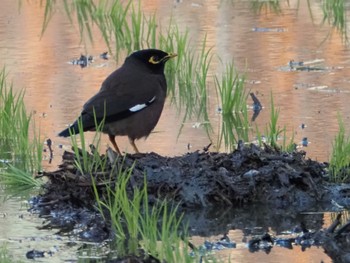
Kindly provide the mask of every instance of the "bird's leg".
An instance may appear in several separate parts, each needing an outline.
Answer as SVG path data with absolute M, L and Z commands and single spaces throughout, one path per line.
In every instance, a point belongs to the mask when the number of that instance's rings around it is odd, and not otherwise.
M 135 140 L 130 138 L 129 137 L 129 141 L 135 152 L 136 153 L 140 153 L 137 147 L 136 148 Z
M 116 151 L 120 156 L 121 154 L 121 153 L 119 149 L 115 140 L 115 136 L 114 135 L 110 135 L 109 133 L 108 137 L 109 135 L 109 139 L 112 144 L 114 147 Z

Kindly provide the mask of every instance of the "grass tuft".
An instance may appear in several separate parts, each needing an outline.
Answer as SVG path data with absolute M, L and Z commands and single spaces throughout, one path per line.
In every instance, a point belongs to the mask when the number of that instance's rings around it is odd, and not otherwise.
M 171 262 L 194 262 L 188 251 L 186 228 L 182 225 L 182 215 L 178 216 L 177 207 L 169 206 L 168 201 L 158 202 L 151 206 L 149 204 L 146 179 L 145 177 L 144 185 L 141 189 L 131 186 L 131 174 L 134 166 L 127 169 L 123 169 L 121 164 L 118 168 L 115 164 L 113 167 L 118 170 L 111 172 L 111 180 L 106 187 L 106 194 L 101 196 L 97 187 L 97 183 L 93 180 L 93 185 L 97 203 L 97 207 L 106 220 L 110 220 L 115 237 L 115 245 L 118 252 L 118 258 L 130 254 L 138 254 L 140 248 L 148 254 L 152 255 L 162 261 Z
M 344 123 L 340 115 L 338 115 L 339 130 L 332 144 L 332 153 L 330 159 L 330 163 L 329 167 L 330 177 L 331 181 L 336 182 L 350 182 L 350 137 L 345 135 L 346 133 Z
M 245 90 L 244 82 L 246 77 L 240 75 L 236 70 L 232 62 L 226 65 L 225 70 L 221 77 L 215 76 L 214 78 L 217 95 L 220 101 L 220 105 L 219 109 L 221 113 L 221 130 L 219 133 L 217 145 L 220 147 L 223 141 L 226 150 L 232 151 L 240 139 L 245 142 L 249 142 L 249 133 L 250 127 L 248 115 L 247 102 L 248 94 Z
M 77 137 L 70 129 L 70 135 L 72 147 L 76 157 L 75 161 L 75 165 L 79 172 L 83 175 L 87 174 L 91 175 L 98 172 L 104 172 L 106 167 L 107 161 L 107 155 L 101 156 L 99 152 L 100 145 L 101 139 L 101 131 L 103 130 L 104 122 L 104 118 L 100 121 L 96 119 L 96 116 L 94 112 L 95 130 L 97 131 L 95 132 L 92 144 L 90 144 L 87 148 L 84 132 L 82 120 L 80 117 L 78 120 L 78 128 L 79 132 Z
M 0 173 L 0 179 L 5 186 L 9 187 L 24 186 L 22 185 L 36 186 L 40 183 L 32 176 L 41 171 L 41 167 L 43 144 L 40 139 L 40 134 L 36 134 L 35 127 L 31 126 L 32 115 L 27 113 L 23 99 L 24 97 L 24 92 L 14 93 L 12 84 L 7 83 L 7 74 L 4 67 L 0 72 L 0 150 L 0 161 L 1 159 L 0 167 L 2 170 Z M 32 127 L 34 131 L 34 139 L 31 141 L 30 130 Z
M 258 128 L 257 126 L 256 128 L 257 138 L 259 146 L 263 146 L 264 144 L 265 143 L 270 146 L 275 148 L 279 148 L 279 146 L 277 142 L 283 133 L 285 129 L 281 129 L 278 125 L 279 109 L 275 109 L 275 107 L 272 94 L 271 92 L 270 99 L 270 121 L 267 125 L 265 129 L 265 137 L 263 137 Z

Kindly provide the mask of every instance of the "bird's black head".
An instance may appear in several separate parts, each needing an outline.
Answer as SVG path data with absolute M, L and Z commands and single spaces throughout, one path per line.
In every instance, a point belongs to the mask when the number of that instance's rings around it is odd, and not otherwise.
M 172 58 L 177 56 L 177 54 L 171 53 L 167 53 L 163 51 L 156 49 L 145 49 L 143 50 L 137 51 L 133 53 L 126 58 L 125 63 L 140 63 L 144 66 L 151 71 L 155 73 L 163 73 L 164 69 L 165 62 Z

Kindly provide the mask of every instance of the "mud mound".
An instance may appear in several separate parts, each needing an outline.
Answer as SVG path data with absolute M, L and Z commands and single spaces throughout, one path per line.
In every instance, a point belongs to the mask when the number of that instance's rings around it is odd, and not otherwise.
M 70 152 L 64 152 L 63 161 L 58 170 L 42 174 L 49 179 L 44 186 L 41 194 L 31 200 L 32 210 L 38 213 L 47 220 L 42 228 L 58 228 L 60 234 L 71 233 L 84 240 L 97 242 L 105 240 L 111 236 L 110 226 L 96 210 L 96 203 L 92 185 L 92 179 L 96 184 L 97 190 L 102 199 L 106 192 L 109 185 L 114 184 L 120 175 L 120 171 L 132 171 L 127 187 L 131 194 L 136 187 L 140 188 L 147 184 L 149 203 L 166 199 L 180 205 L 180 210 L 203 208 L 207 210 L 216 209 L 220 206 L 227 207 L 261 206 L 263 204 L 278 210 L 292 209 L 296 211 L 305 211 L 318 204 L 322 203 L 329 207 L 350 204 L 350 185 L 340 185 L 330 184 L 327 179 L 327 164 L 321 163 L 305 158 L 305 152 L 286 153 L 266 146 L 262 148 L 252 144 L 247 146 L 239 143 L 237 150 L 228 154 L 224 153 L 208 152 L 208 148 L 200 152 L 194 152 L 176 157 L 164 157 L 154 153 L 127 155 L 119 158 L 110 148 L 106 153 L 108 161 L 103 170 L 96 166 L 93 174 L 81 174 L 74 165 L 77 156 Z M 338 252 L 348 259 L 348 251 L 342 250 L 342 245 L 347 243 L 349 223 L 345 229 L 334 231 L 335 227 L 330 230 L 322 231 L 320 244 L 324 242 L 326 252 L 334 258 Z M 195 224 L 206 230 L 212 222 L 199 222 L 197 217 Z
M 326 165 L 309 159 L 305 159 L 305 152 L 286 153 L 267 147 L 263 149 L 252 144 L 248 146 L 240 145 L 238 149 L 231 153 L 195 152 L 176 157 L 164 157 L 153 153 L 128 155 L 118 158 L 110 149 L 108 152 L 109 162 L 105 171 L 97 171 L 92 175 L 97 182 L 99 189 L 103 192 L 107 174 L 111 180 L 116 180 L 118 171 L 128 169 L 134 165 L 130 182 L 130 188 L 143 187 L 145 176 L 147 184 L 150 200 L 167 198 L 181 204 L 184 207 L 206 207 L 214 205 L 235 205 L 256 202 L 271 203 L 278 206 L 308 206 L 315 202 L 322 201 L 329 192 L 324 186 L 326 182 L 325 171 Z M 49 178 L 43 197 L 48 202 L 69 201 L 76 205 L 90 209 L 94 199 L 91 188 L 91 175 L 81 175 L 74 166 L 74 153 L 65 152 L 63 156 L 63 162 L 58 171 L 43 174 Z

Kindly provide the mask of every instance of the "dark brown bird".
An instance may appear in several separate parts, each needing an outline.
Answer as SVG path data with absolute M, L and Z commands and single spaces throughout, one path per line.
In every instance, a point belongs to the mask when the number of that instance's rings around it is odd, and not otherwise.
M 119 149 L 115 140 L 115 135 L 128 136 L 130 143 L 135 151 L 139 152 L 135 144 L 135 140 L 149 135 L 156 125 L 162 112 L 167 92 L 167 85 L 164 73 L 165 63 L 170 59 L 178 55 L 171 53 L 167 53 L 163 51 L 155 49 L 147 49 L 134 52 L 126 58 L 124 64 L 118 69 L 108 76 L 103 83 L 99 92 L 86 102 L 79 118 L 68 128 L 59 133 L 59 136 L 67 137 L 71 134 L 76 134 L 79 132 L 78 123 L 80 117 L 83 124 L 83 131 L 96 131 L 94 113 L 98 124 L 104 119 L 104 126 L 102 131 L 107 134 L 116 151 L 121 154 Z

